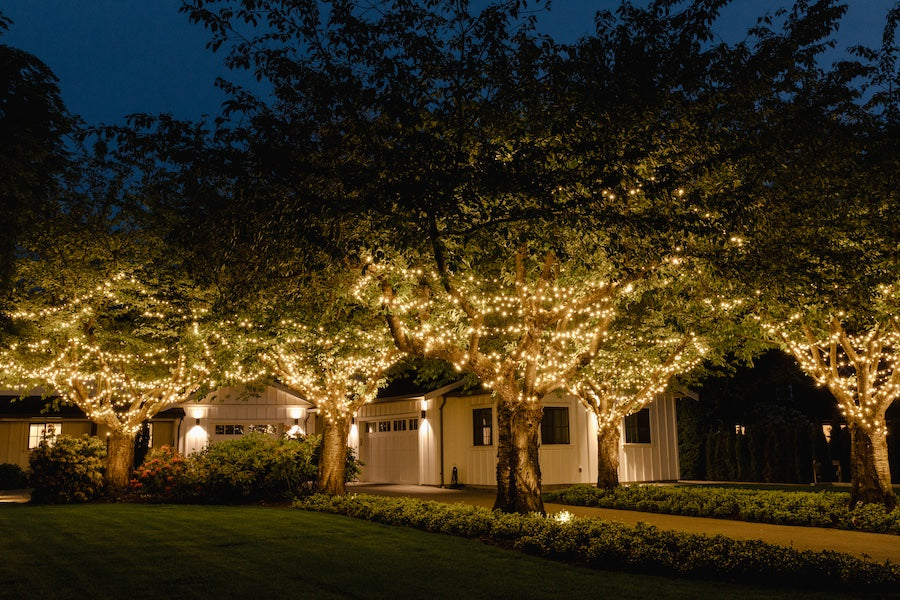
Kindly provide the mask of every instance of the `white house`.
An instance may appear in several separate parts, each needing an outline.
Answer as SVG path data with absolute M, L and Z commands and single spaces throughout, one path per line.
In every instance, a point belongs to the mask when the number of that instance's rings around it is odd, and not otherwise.
M 496 401 L 484 390 L 463 391 L 458 383 L 431 390 L 418 389 L 399 381 L 385 389 L 380 398 L 358 410 L 348 441 L 362 461 L 361 482 L 445 485 L 495 486 L 497 423 Z M 255 432 L 277 435 L 293 432 L 304 434 L 322 431 L 315 406 L 284 385 L 274 384 L 257 393 L 226 387 L 196 402 L 186 402 L 155 417 L 150 423 L 151 446 L 173 445 L 182 453 L 194 453 L 207 445 Z M 545 400 L 540 459 L 543 486 L 596 482 L 597 473 L 596 419 L 571 395 L 555 395 Z M 678 480 L 679 472 L 675 399 L 686 394 L 662 394 L 648 407 L 626 419 L 621 426 L 620 481 L 627 482 Z M 89 422 L 80 410 L 70 407 L 49 413 L 40 411 L 44 403 L 38 398 L 13 402 L 0 401 L 0 461 L 27 466 L 29 452 L 46 432 L 76 435 L 87 433 L 103 436 L 106 432 Z
M 430 391 L 415 391 L 382 397 L 359 409 L 350 438 L 363 465 L 360 480 L 364 482 L 430 485 L 448 485 L 455 481 L 463 485 L 496 486 L 497 403 L 488 392 L 461 392 L 459 383 Z M 597 482 L 597 455 L 596 418 L 572 396 L 557 395 L 545 400 L 540 459 L 543 486 Z M 679 472 L 676 415 L 676 399 L 684 394 L 662 394 L 645 409 L 625 419 L 621 426 L 620 481 L 631 482 L 678 480 Z

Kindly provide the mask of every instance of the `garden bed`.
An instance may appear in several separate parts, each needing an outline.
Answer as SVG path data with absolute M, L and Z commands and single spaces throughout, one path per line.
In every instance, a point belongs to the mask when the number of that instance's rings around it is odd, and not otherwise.
M 851 510 L 849 506 L 849 493 L 834 491 L 812 492 L 745 489 L 710 487 L 638 485 L 621 486 L 613 490 L 604 490 L 585 485 L 577 485 L 566 489 L 551 491 L 544 494 L 545 501 L 573 505 L 700 517 L 718 518 L 775 524 L 833 528 L 900 535 L 900 508 L 887 512 L 882 505 L 864 505 Z
M 752 540 L 736 540 L 722 536 L 708 536 L 661 530 L 645 524 L 632 527 L 596 519 L 575 519 L 565 515 L 547 518 L 536 515 L 503 514 L 480 507 L 398 498 L 379 497 L 358 494 L 341 497 L 317 495 L 295 502 L 297 508 L 345 515 L 377 522 L 478 539 L 552 559 L 599 568 L 665 575 L 677 575 L 697 578 L 758 583 L 775 586 L 877 591 L 890 589 L 900 583 L 900 567 L 889 563 L 879 564 L 832 551 L 803 551 Z

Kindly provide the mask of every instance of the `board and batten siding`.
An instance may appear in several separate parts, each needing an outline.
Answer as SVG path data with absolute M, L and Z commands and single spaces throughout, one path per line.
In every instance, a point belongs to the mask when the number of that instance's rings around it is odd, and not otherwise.
M 16 464 L 23 468 L 28 468 L 30 452 L 28 446 L 29 424 L 34 423 L 57 423 L 61 425 L 60 434 L 75 437 L 91 434 L 91 423 L 85 420 L 62 420 L 58 418 L 43 418 L 37 417 L 26 420 L 22 419 L 10 420 L 0 420 L 0 463 L 9 463 Z
M 496 486 L 497 438 L 496 403 L 489 394 L 468 396 L 449 397 L 444 409 L 445 461 L 445 483 L 449 484 L 453 467 L 457 469 L 459 482 L 465 485 Z M 546 407 L 568 407 L 570 444 L 542 444 L 539 451 L 542 485 L 549 486 L 597 482 L 597 418 L 585 409 L 576 398 L 566 395 L 551 395 L 543 401 Z M 651 432 L 651 444 L 624 444 L 624 424 L 620 426 L 621 438 L 619 475 L 622 482 L 635 482 L 677 480 L 679 475 L 677 432 L 675 417 L 675 396 L 662 395 L 649 405 Z M 474 446 L 473 409 L 492 407 L 493 431 L 492 446 Z
M 178 405 L 185 410 L 185 421 L 181 428 L 178 450 L 187 454 L 199 451 L 211 443 L 237 437 L 232 435 L 216 435 L 215 425 L 273 425 L 276 429 L 276 435 L 282 435 L 290 430 L 296 420 L 303 433 L 316 433 L 316 420 L 310 411 L 312 404 L 289 391 L 280 387 L 269 386 L 258 393 L 249 394 L 241 388 L 222 388 L 207 396 L 200 402 L 189 401 Z
M 624 422 L 620 426 L 621 439 L 619 477 L 621 482 L 667 481 L 677 480 L 680 476 L 676 415 L 676 396 L 668 394 L 658 396 L 649 406 L 650 436 L 651 442 L 647 444 L 625 444 Z

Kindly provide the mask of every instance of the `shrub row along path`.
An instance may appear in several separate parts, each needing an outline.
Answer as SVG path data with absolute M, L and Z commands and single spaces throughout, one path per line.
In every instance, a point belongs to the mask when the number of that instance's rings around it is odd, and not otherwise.
M 754 539 L 802 550 L 832 550 L 879 562 L 889 561 L 900 565 L 900 537 L 893 535 L 823 528 L 765 524 L 731 520 L 683 516 L 613 509 L 575 506 L 551 503 L 544 503 L 548 514 L 567 511 L 578 517 L 592 517 L 632 525 L 643 522 L 663 529 L 710 535 L 718 534 L 737 539 Z M 494 500 L 494 492 L 489 490 L 467 489 L 456 490 L 426 486 L 402 485 L 350 484 L 348 492 L 388 496 L 406 496 L 420 499 L 451 503 L 459 502 L 491 508 Z

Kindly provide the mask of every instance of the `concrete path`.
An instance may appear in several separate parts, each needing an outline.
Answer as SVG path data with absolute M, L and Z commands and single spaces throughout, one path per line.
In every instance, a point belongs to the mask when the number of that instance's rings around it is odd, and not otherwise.
M 30 499 L 29 490 L 0 490 L 0 503 L 27 503 Z
M 549 515 L 565 510 L 579 517 L 593 517 L 632 525 L 643 522 L 665 529 L 702 534 L 719 534 L 736 539 L 758 539 L 769 543 L 805 550 L 832 550 L 879 562 L 889 561 L 900 565 L 900 536 L 822 528 L 764 524 L 730 520 L 681 516 L 600 508 L 584 507 L 547 503 L 545 509 Z M 434 487 L 413 485 L 385 485 L 351 484 L 347 491 L 388 496 L 405 496 L 451 503 L 459 502 L 491 508 L 494 498 L 494 491 L 473 489 L 452 490 Z

